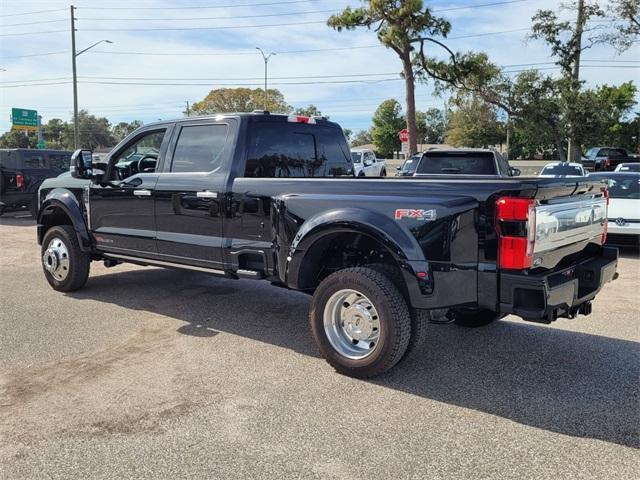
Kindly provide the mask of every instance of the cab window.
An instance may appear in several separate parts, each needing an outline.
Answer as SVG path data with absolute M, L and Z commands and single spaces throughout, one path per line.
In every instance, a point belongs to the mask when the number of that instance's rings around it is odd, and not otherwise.
M 162 144 L 165 135 L 166 129 L 150 131 L 135 139 L 115 156 L 114 165 L 117 178 L 121 180 L 140 173 L 152 173 L 156 171 Z
M 326 126 L 317 126 L 301 124 L 265 122 L 255 124 L 249 133 L 247 161 L 245 171 L 245 177 L 322 177 L 352 175 L 351 157 L 342 130 Z
M 213 172 L 219 169 L 222 165 L 223 154 L 227 136 L 228 127 L 224 124 L 212 124 L 208 125 L 184 126 L 181 130 L 176 145 L 170 171 L 175 173 L 186 172 Z

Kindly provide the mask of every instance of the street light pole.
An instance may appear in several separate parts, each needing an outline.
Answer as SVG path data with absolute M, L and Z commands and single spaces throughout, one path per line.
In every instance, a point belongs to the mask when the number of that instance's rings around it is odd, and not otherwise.
M 267 87 L 268 71 L 268 62 L 270 58 L 277 54 L 272 52 L 267 55 L 259 46 L 255 48 L 260 51 L 264 60 L 265 69 L 264 70 L 264 93 L 265 97 L 264 104 L 264 110 L 267 111 L 268 109 L 268 91 Z
M 74 114 L 74 149 L 78 148 L 79 137 L 78 114 L 77 82 L 76 58 L 75 25 L 75 18 L 74 14 L 75 8 L 72 4 L 70 7 L 71 18 L 71 22 L 72 62 L 73 88 Z
M 78 52 L 76 51 L 75 26 L 75 19 L 74 12 L 76 8 L 72 5 L 70 6 L 71 20 L 72 64 L 73 88 L 74 114 L 74 147 L 76 150 L 79 146 L 79 133 L 78 110 L 77 79 L 76 58 L 83 53 L 103 42 L 112 44 L 112 41 L 104 39 L 97 42 Z

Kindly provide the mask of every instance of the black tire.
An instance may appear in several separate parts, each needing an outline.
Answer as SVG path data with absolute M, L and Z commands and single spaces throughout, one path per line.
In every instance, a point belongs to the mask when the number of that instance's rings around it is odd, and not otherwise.
M 86 283 L 89 274 L 90 266 L 90 259 L 88 255 L 81 251 L 76 234 L 72 226 L 68 225 L 59 225 L 51 228 L 47 231 L 43 239 L 41 251 L 42 255 L 42 265 L 45 276 L 50 285 L 57 291 L 66 292 L 77 290 L 83 287 Z M 45 266 L 45 254 L 50 246 L 51 242 L 57 238 L 62 242 L 67 252 L 68 262 L 68 272 L 63 279 L 56 278 Z
M 360 171 L 358 175 L 360 177 L 365 177 L 365 175 L 364 171 Z
M 387 174 L 386 170 L 383 169 L 380 174 L 380 176 L 384 177 L 388 175 Z
M 485 309 L 453 309 L 450 313 L 453 317 L 455 324 L 462 327 L 471 328 L 476 328 L 486 326 L 505 316 L 500 313 Z
M 406 351 L 405 356 L 409 356 L 414 352 L 420 350 L 426 342 L 428 325 L 431 319 L 430 311 L 426 310 L 418 309 L 409 306 L 409 311 L 411 319 L 411 337 Z M 405 297 L 405 301 L 409 304 L 409 299 L 400 270 L 392 265 L 379 263 L 365 265 L 370 268 L 382 273 L 392 280 L 397 288 L 402 292 Z
M 324 279 L 315 291 L 311 302 L 309 320 L 312 334 L 321 354 L 339 373 L 358 378 L 368 378 L 384 373 L 400 361 L 406 352 L 411 336 L 411 317 L 404 297 L 391 279 L 382 273 L 373 269 L 364 267 L 355 267 L 338 271 Z M 354 290 L 364 295 L 375 308 L 379 318 L 380 332 L 375 346 L 364 358 L 350 358 L 339 351 L 332 345 L 324 325 L 325 308 L 333 296 L 344 290 Z
M 0 205 L 0 215 L 1 217 L 4 213 L 6 207 L 4 205 Z

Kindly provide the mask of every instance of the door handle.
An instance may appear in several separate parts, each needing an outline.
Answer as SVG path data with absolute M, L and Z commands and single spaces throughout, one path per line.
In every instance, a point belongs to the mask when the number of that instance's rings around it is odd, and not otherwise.
M 147 197 L 151 196 L 152 192 L 149 190 L 145 189 L 142 189 L 138 190 L 134 190 L 133 193 L 136 196 L 145 197 Z
M 197 198 L 207 198 L 211 199 L 213 198 L 217 198 L 218 196 L 217 192 L 213 192 L 208 190 L 206 191 L 200 191 L 196 192 L 196 193 Z

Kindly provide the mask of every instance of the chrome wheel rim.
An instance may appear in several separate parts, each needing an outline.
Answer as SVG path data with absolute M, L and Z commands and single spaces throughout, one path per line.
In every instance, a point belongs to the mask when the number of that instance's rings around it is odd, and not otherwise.
M 42 261 L 45 269 L 56 281 L 64 281 L 69 273 L 69 266 L 70 266 L 68 249 L 63 241 L 59 238 L 55 236 L 50 242 L 46 250 L 44 251 Z
M 324 315 L 324 327 L 326 335 L 332 347 L 342 356 L 356 360 L 362 359 L 368 356 L 377 348 L 380 337 L 380 321 L 378 313 L 374 305 L 364 294 L 352 289 L 343 289 L 333 294 L 325 306 Z

